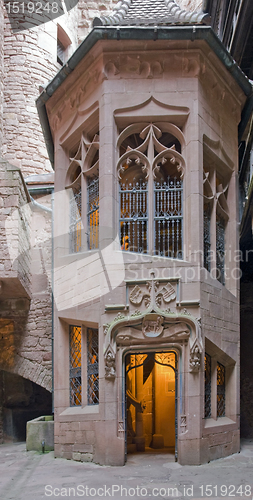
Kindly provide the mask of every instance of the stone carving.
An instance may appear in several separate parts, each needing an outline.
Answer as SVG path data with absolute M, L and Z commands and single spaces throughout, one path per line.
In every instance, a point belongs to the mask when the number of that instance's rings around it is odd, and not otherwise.
M 114 321 L 119 321 L 117 320 L 125 319 L 125 315 L 119 312 L 116 316 L 115 315 Z
M 106 79 L 118 79 L 124 76 L 126 77 L 130 74 L 137 78 L 144 78 L 151 79 L 160 77 L 164 73 L 168 73 L 173 66 L 173 71 L 182 70 L 185 75 L 192 75 L 193 77 L 204 74 L 206 70 L 203 58 L 197 54 L 188 52 L 190 53 L 187 57 L 172 52 L 165 57 L 161 56 L 157 58 L 150 57 L 147 53 L 141 53 L 135 56 L 123 55 L 112 57 L 105 57 L 104 64 L 104 68 L 103 72 Z
M 167 308 L 162 311 L 166 314 L 171 314 L 172 312 L 170 308 Z
M 169 338 L 171 340 L 177 340 L 188 339 L 190 336 L 190 331 L 186 324 L 182 322 L 178 323 L 172 324 L 167 327 L 164 328 L 163 337 Z
M 138 310 L 134 311 L 131 315 L 131 317 L 135 317 L 141 315 L 141 311 Z
M 124 421 L 119 421 L 118 424 L 118 437 L 124 437 L 125 430 L 124 427 Z
M 74 157 L 70 159 L 69 165 L 66 178 L 66 187 L 68 188 L 72 187 L 75 183 L 80 182 L 81 176 L 83 173 L 84 175 L 97 174 L 99 165 L 99 160 L 97 160 L 96 154 L 99 149 L 99 138 L 96 133 L 92 141 L 89 141 L 83 133 L 76 153 Z M 76 170 L 79 166 L 80 172 L 77 178 L 73 180 L 73 174 Z
M 173 286 L 169 282 L 159 290 L 159 282 L 153 278 L 145 284 L 149 292 L 143 290 L 139 285 L 135 285 L 130 293 L 129 298 L 130 302 L 135 306 L 140 306 L 144 300 L 145 307 L 148 308 L 151 304 L 151 302 L 154 307 L 155 305 L 160 309 L 163 303 L 167 304 L 176 299 L 176 292 Z
M 187 432 L 187 416 L 185 415 L 181 415 L 180 418 L 180 425 L 181 433 L 183 434 Z
M 166 304 L 172 301 L 176 298 L 176 293 L 173 287 L 170 283 L 166 283 L 168 284 L 162 288 L 160 292 L 156 295 L 156 304 L 159 308 L 162 304 L 162 299 Z
M 135 305 L 139 305 L 142 303 L 143 297 L 144 296 L 142 291 L 140 287 L 137 285 L 135 285 L 135 286 L 131 292 L 129 298 L 130 302 Z
M 117 165 L 118 179 L 122 180 L 124 171 L 134 162 L 139 166 L 145 174 L 145 179 L 147 180 L 149 176 L 149 171 L 153 172 L 153 176 L 155 180 L 159 180 L 159 172 L 162 165 L 168 161 L 177 166 L 177 171 L 181 172 L 181 178 L 183 177 L 185 169 L 185 162 L 183 157 L 180 152 L 176 149 L 176 143 L 170 147 L 166 147 L 160 140 L 167 126 L 163 126 L 162 129 L 155 124 L 151 123 L 144 128 L 142 123 L 137 124 L 125 128 L 121 133 L 118 139 L 118 146 L 128 137 L 132 134 L 132 132 L 138 133 L 142 143 L 134 148 L 129 146 L 125 152 L 120 158 Z M 159 153 L 153 159 L 148 152 L 151 148 Z M 175 134 L 175 140 L 178 136 L 178 131 L 176 127 Z
M 110 323 L 106 323 L 108 324 L 103 325 L 104 331 L 104 335 L 106 336 L 110 327 Z
M 170 342 L 174 341 L 179 343 L 182 340 L 188 341 L 190 335 L 190 331 L 186 324 L 182 322 L 170 324 L 165 326 L 163 325 L 164 319 L 160 314 L 150 313 L 143 318 L 142 327 L 133 328 L 130 326 L 123 327 L 116 335 L 115 339 L 117 344 L 125 345 L 146 344 L 148 338 L 151 342 L 156 342 L 162 339 Z
M 184 315 L 188 315 L 189 317 L 190 313 L 186 308 L 185 309 L 184 307 L 183 313 Z
M 150 314 L 143 319 L 142 328 L 142 332 L 145 337 L 158 337 L 163 331 L 163 327 L 162 322 L 163 324 L 163 319 L 160 315 Z
M 201 355 L 202 349 L 197 338 L 196 338 L 190 350 L 190 354 L 189 367 L 190 372 L 195 372 L 199 371 L 201 364 Z
M 107 348 L 104 356 L 105 358 L 105 378 L 108 379 L 114 379 L 116 375 L 115 364 L 115 354 L 110 345 Z

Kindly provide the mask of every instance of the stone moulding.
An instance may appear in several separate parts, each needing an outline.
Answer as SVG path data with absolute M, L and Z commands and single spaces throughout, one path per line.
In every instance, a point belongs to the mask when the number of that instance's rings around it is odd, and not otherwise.
M 188 313 L 176 313 L 166 312 L 156 307 L 142 312 L 138 310 L 138 314 L 133 316 L 129 315 L 122 315 L 116 317 L 111 323 L 104 326 L 106 332 L 105 339 L 105 347 L 104 352 L 106 357 L 109 347 L 115 353 L 117 349 L 117 345 L 146 345 L 149 341 L 156 344 L 167 343 L 174 342 L 189 341 L 190 345 L 190 354 L 191 358 L 190 367 L 190 371 L 195 371 L 199 369 L 200 365 L 200 356 L 203 350 L 203 345 L 201 335 L 201 327 L 198 320 Z

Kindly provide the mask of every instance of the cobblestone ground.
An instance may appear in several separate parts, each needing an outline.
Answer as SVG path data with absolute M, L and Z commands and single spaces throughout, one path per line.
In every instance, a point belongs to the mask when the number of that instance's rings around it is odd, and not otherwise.
M 170 498 L 194 499 L 198 498 L 225 499 L 253 499 L 253 441 L 243 441 L 240 453 L 227 458 L 217 460 L 201 466 L 182 466 L 172 461 L 172 457 L 166 454 L 160 455 L 130 455 L 125 467 L 103 467 L 90 463 L 83 463 L 54 458 L 53 453 L 41 454 L 34 452 L 26 452 L 24 443 L 0 445 L 0 500 L 34 500 L 65 497 L 75 499 L 81 497 L 98 498 L 135 498 L 153 499 Z

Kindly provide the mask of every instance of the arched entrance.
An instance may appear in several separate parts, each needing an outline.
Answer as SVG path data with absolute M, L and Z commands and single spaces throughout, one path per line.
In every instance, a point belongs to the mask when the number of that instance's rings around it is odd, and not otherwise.
M 165 351 L 159 352 L 140 352 L 128 353 L 125 358 L 125 387 L 126 409 L 126 453 L 143 452 L 159 452 L 176 453 L 177 445 L 177 390 L 178 368 L 177 353 L 174 351 Z

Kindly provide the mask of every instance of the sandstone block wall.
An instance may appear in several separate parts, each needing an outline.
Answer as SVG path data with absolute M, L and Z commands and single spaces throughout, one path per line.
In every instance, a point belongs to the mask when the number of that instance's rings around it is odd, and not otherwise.
M 2 146 L 3 123 L 3 82 L 4 62 L 4 15 L 3 4 L 3 0 L 0 0 L 0 151 Z
M 7 162 L 0 162 L 1 172 L 0 196 L 2 205 L 0 209 L 0 279 L 2 284 L 0 296 L 0 369 L 15 373 L 34 382 L 51 391 L 51 285 L 49 281 L 51 261 L 51 214 L 46 211 L 42 218 L 29 202 L 20 171 L 15 167 L 10 166 L 7 172 Z M 25 206 L 30 213 L 30 224 L 37 227 L 32 232 L 32 239 L 27 221 L 22 220 L 22 227 L 18 226 L 13 229 L 19 239 L 16 246 L 18 258 L 12 260 L 6 234 L 6 220 Z M 43 242 L 43 254 L 40 250 Z
M 51 168 L 36 108 L 35 101 L 41 91 L 40 86 L 46 85 L 61 67 L 57 62 L 57 21 L 47 23 L 31 30 L 21 31 L 13 34 L 7 15 L 5 13 L 4 51 L 5 59 L 3 82 L 4 82 L 4 106 L 3 111 L 4 129 L 2 150 L 0 154 L 20 168 L 25 176 L 36 173 L 49 172 Z M 70 39 L 72 35 L 71 51 L 75 50 L 77 43 L 76 31 L 77 21 L 77 8 L 73 8 L 67 16 L 66 22 L 59 21 L 65 28 Z

